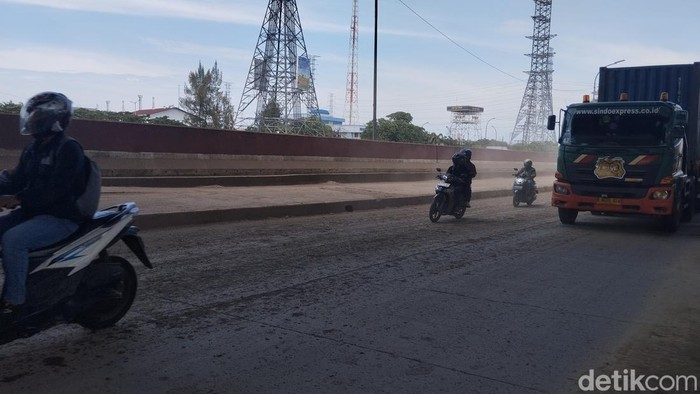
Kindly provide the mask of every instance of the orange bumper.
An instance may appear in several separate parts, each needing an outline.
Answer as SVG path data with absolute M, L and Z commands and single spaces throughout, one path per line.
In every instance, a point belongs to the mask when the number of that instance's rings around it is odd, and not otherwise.
M 672 212 L 674 197 L 673 188 L 669 186 L 663 187 L 650 187 L 645 197 L 640 199 L 621 199 L 586 196 L 582 196 L 573 194 L 570 183 L 555 181 L 552 196 L 551 203 L 554 207 L 570 209 L 581 211 L 591 211 L 615 213 L 633 213 L 647 215 L 670 215 Z M 668 198 L 661 200 L 652 199 L 652 195 L 656 192 L 668 192 Z

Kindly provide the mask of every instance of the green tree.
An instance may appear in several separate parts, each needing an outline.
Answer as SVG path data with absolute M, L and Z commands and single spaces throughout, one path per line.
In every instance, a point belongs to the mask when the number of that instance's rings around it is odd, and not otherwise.
M 377 120 L 377 130 L 375 136 L 375 140 L 402 142 L 425 143 L 430 143 L 431 139 L 430 134 L 426 132 L 424 128 L 412 124 L 413 116 L 409 113 L 400 111 L 388 115 L 384 118 Z M 366 124 L 365 129 L 361 135 L 361 139 L 371 139 L 373 132 L 373 125 L 371 121 Z
M 412 122 L 413 118 L 411 114 L 406 112 L 399 111 L 388 115 L 386 117 L 391 120 L 399 122 L 400 121 L 410 124 Z
M 253 131 L 273 133 L 279 133 L 318 136 L 333 136 L 333 131 L 331 127 L 321 122 L 317 117 L 309 116 L 305 118 L 288 120 L 286 121 L 282 119 L 281 110 L 276 101 L 269 101 L 252 126 L 247 127 L 247 131 Z
M 15 103 L 11 101 L 9 102 L 0 103 L 0 113 L 2 113 L 19 114 L 22 104 L 20 103 Z
M 179 121 L 165 117 L 150 118 L 136 115 L 130 112 L 125 111 L 121 112 L 103 111 L 94 109 L 82 108 L 74 108 L 73 115 L 73 119 L 79 119 L 105 121 L 152 124 L 185 126 L 185 124 Z M 22 104 L 20 103 L 6 102 L 0 104 L 0 112 L 15 114 L 19 114 Z
M 160 117 L 150 118 L 146 119 L 148 124 L 160 125 L 181 126 L 186 126 L 183 122 L 176 120 L 170 118 L 166 116 L 162 116 Z
M 266 105 L 261 113 L 257 117 L 253 125 L 249 126 L 247 130 L 254 131 L 276 133 L 285 133 L 281 120 L 281 110 L 278 104 L 274 101 L 269 101 Z
M 200 127 L 225 128 L 229 129 L 233 128 L 233 108 L 228 97 L 221 91 L 222 75 L 215 60 L 212 70 L 205 70 L 200 61 L 198 69 L 189 73 L 188 82 L 184 88 L 185 97 L 180 99 L 180 104 L 185 110 L 193 115 L 187 115 L 184 122 L 191 126 Z
M 303 119 L 292 122 L 292 133 L 300 135 L 321 136 L 333 136 L 333 131 L 331 127 L 321 122 L 317 117 L 309 116 Z
M 136 115 L 130 112 L 124 111 L 120 112 L 102 111 L 93 109 L 79 108 L 74 109 L 73 118 L 79 119 L 109 121 L 135 123 L 155 124 L 162 125 L 171 125 L 184 126 L 185 124 L 179 121 L 163 116 L 164 117 L 148 118 L 150 117 Z
M 147 123 L 147 118 L 136 115 L 130 112 L 123 111 L 123 112 L 102 111 L 93 109 L 81 108 L 75 108 L 73 112 L 73 118 L 79 119 L 96 120 L 111 121 L 135 123 Z

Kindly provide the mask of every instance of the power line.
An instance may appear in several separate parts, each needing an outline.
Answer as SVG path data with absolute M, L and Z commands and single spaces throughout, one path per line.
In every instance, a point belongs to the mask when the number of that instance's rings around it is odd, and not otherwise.
M 526 81 L 505 71 L 504 71 L 488 62 L 472 52 L 465 48 L 440 30 L 418 13 L 410 7 L 402 0 L 397 0 L 402 4 L 419 18 L 445 38 L 464 51 L 476 59 L 497 71 L 514 79 L 522 82 Z

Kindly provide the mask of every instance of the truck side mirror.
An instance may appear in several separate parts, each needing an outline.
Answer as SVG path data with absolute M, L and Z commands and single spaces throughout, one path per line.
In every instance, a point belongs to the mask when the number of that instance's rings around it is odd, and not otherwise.
M 688 122 L 688 113 L 686 110 L 682 110 L 677 112 L 674 121 L 674 126 L 687 126 Z
M 556 116 L 554 115 L 550 115 L 547 120 L 547 129 L 550 130 L 554 130 L 555 128 L 556 120 Z
M 676 112 L 671 133 L 671 138 L 685 138 L 685 129 L 688 123 L 688 112 L 685 110 L 681 110 Z
M 681 126 L 674 126 L 671 132 L 671 137 L 674 138 L 684 138 L 685 136 L 685 128 Z

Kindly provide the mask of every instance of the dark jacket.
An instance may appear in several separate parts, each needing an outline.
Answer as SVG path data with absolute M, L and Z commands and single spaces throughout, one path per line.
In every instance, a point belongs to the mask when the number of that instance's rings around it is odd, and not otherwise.
M 25 147 L 20 157 L 20 161 L 14 170 L 3 172 L 0 177 L 0 195 L 9 194 L 16 195 L 21 202 L 21 209 L 28 218 L 45 214 L 68 219 L 80 224 L 84 221 L 78 211 L 75 201 L 84 186 L 86 176 L 84 164 L 84 154 L 81 145 L 73 140 L 65 142 L 61 148 L 60 152 L 55 152 L 62 139 L 66 138 L 62 132 L 47 143 L 42 145 L 36 141 Z
M 534 167 L 523 167 L 517 172 L 516 176 L 521 177 L 519 176 L 523 176 L 530 179 L 534 179 L 536 176 L 536 171 Z
M 470 160 L 464 165 L 450 166 L 447 171 L 447 173 L 456 177 L 463 183 L 467 184 L 471 184 L 473 178 L 476 176 L 477 172 L 474 164 Z

